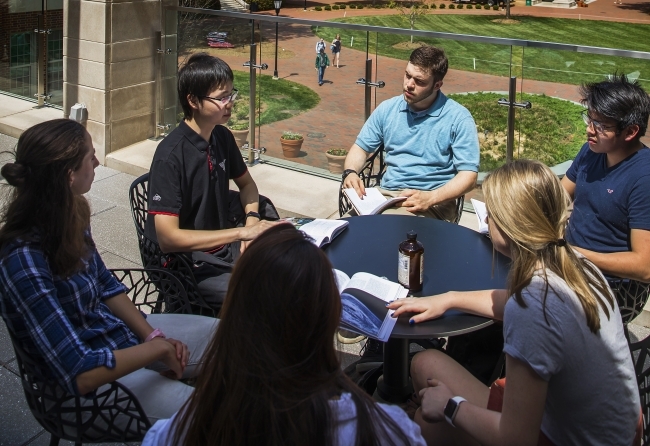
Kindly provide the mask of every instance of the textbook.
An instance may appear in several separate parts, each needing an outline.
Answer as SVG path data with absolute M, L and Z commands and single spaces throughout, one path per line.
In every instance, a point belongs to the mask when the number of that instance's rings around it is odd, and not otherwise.
M 481 201 L 475 199 L 471 199 L 471 203 L 475 211 L 478 221 L 478 229 L 479 233 L 484 234 L 489 234 L 489 230 L 488 225 L 486 221 L 487 217 L 487 211 L 485 203 Z
M 366 195 L 361 199 L 353 188 L 349 188 L 343 190 L 343 191 L 351 202 L 358 215 L 374 215 L 378 214 L 397 203 L 406 200 L 407 197 L 395 197 L 388 199 L 382 195 L 380 191 L 376 188 L 365 188 Z
M 305 218 L 287 218 L 284 220 L 293 224 L 299 230 L 311 237 L 314 244 L 316 244 L 319 248 L 329 243 L 337 236 L 348 226 L 349 222 L 344 220 L 336 220 Z
M 388 310 L 385 305 L 390 301 L 406 297 L 409 291 L 399 284 L 371 274 L 362 272 L 354 274 L 351 278 L 342 271 L 334 269 L 335 278 L 341 295 L 342 313 L 340 327 L 384 342 L 388 340 L 396 323 L 397 319 L 392 317 L 394 310 Z

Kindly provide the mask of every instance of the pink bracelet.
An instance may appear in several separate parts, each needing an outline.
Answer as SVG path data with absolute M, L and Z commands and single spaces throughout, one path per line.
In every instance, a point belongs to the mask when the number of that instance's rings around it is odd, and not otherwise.
M 144 342 L 148 342 L 157 337 L 161 337 L 161 338 L 165 339 L 166 337 L 162 331 L 160 329 L 156 328 L 145 338 Z

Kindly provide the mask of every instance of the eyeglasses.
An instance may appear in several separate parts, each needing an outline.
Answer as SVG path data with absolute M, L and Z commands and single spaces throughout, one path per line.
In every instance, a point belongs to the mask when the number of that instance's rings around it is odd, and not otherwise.
M 609 126 L 605 125 L 600 122 L 593 119 L 589 117 L 587 110 L 583 110 L 581 114 L 583 120 L 588 128 L 591 124 L 595 131 L 599 133 L 605 133 L 605 130 L 610 129 L 614 129 L 618 126 Z
M 225 105 L 231 102 L 234 102 L 239 92 L 238 89 L 233 89 L 231 93 L 229 95 L 219 98 L 215 97 L 203 96 L 200 98 L 205 99 L 210 99 L 216 101 L 217 101 L 223 105 Z

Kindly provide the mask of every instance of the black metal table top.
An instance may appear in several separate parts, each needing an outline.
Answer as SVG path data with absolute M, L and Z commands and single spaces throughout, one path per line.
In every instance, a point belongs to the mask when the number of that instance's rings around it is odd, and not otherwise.
M 334 267 L 351 276 L 358 272 L 366 272 L 385 277 L 397 283 L 398 245 L 405 240 L 407 231 L 413 230 L 417 232 L 419 241 L 424 245 L 424 274 L 422 291 L 412 294 L 417 297 L 439 294 L 449 291 L 469 291 L 487 289 L 504 288 L 509 267 L 509 259 L 493 250 L 491 242 L 487 237 L 465 227 L 434 219 L 395 215 L 377 215 L 346 218 L 350 225 L 324 249 Z M 459 335 L 491 325 L 492 320 L 452 310 L 437 319 L 409 326 L 407 317 L 400 317 L 391 336 L 395 338 L 426 338 Z

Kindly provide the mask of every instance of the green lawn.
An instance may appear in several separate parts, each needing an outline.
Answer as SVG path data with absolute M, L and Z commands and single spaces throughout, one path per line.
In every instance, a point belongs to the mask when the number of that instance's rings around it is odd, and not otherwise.
M 525 95 L 518 96 L 517 101 L 529 101 L 533 104 L 531 109 L 518 109 L 516 113 L 514 152 L 515 158 L 536 159 L 550 166 L 555 165 L 574 158 L 586 139 L 586 127 L 580 115 L 583 108 L 576 104 L 542 95 Z M 481 171 L 490 171 L 504 163 L 506 154 L 507 116 L 508 108 L 496 104 L 501 95 L 493 93 L 478 93 L 474 94 L 453 94 L 449 96 L 466 107 L 472 114 L 477 124 L 481 149 Z
M 596 55 L 572 52 L 457 41 L 444 39 L 420 39 L 416 37 L 414 41 L 439 46 L 445 49 L 449 58 L 451 68 L 504 76 L 515 75 L 523 78 L 573 84 L 600 80 L 615 71 L 622 72 L 639 79 L 646 89 L 650 88 L 650 61 L 646 60 Z M 650 25 L 582 20 L 515 16 L 520 23 L 507 25 L 494 23 L 495 16 L 481 15 L 430 15 L 421 17 L 416 24 L 416 29 L 465 34 L 565 43 L 650 52 Z M 370 52 L 406 61 L 412 50 L 403 47 L 410 37 L 385 33 L 371 33 L 369 37 Z M 397 28 L 409 28 L 407 20 L 399 15 L 343 18 L 334 21 Z M 365 50 L 367 32 L 344 30 L 320 27 L 316 33 L 327 41 L 331 41 L 337 33 L 342 33 L 344 45 L 349 47 L 350 37 L 354 36 L 354 49 Z
M 258 98 L 261 98 L 261 115 L 257 114 L 259 126 L 286 119 L 315 107 L 320 101 L 318 94 L 309 88 L 297 83 L 282 79 L 274 80 L 268 75 L 257 75 L 257 90 Z M 243 99 L 238 99 L 234 108 L 233 116 L 239 121 L 248 119 L 248 109 L 247 105 L 249 96 L 249 73 L 234 70 L 234 87 L 238 89 Z

